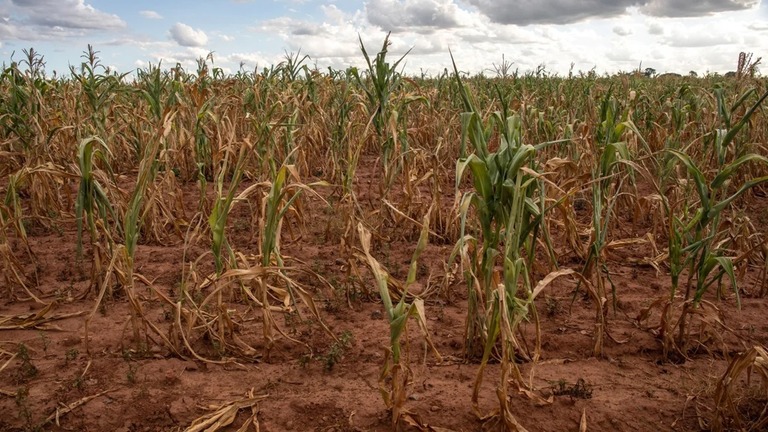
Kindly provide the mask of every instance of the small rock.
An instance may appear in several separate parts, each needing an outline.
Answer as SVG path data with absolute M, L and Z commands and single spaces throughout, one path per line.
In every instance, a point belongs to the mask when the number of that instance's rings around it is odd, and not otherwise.
M 416 393 L 409 395 L 409 399 L 414 401 L 418 401 L 422 399 L 422 396 L 419 394 L 417 393 Z
M 436 405 L 432 405 L 430 408 L 430 409 L 432 412 L 436 412 L 440 410 L 440 409 L 441 408 Z

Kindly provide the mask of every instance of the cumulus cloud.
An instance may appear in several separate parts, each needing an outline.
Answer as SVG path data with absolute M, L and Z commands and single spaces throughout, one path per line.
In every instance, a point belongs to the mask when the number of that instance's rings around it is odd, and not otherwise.
M 143 10 L 139 12 L 142 16 L 148 19 L 151 19 L 158 20 L 163 18 L 158 12 L 151 10 Z
M 268 33 L 291 36 L 319 36 L 327 34 L 327 30 L 325 25 L 307 21 L 298 20 L 288 17 L 279 17 L 262 22 L 259 30 Z
M 702 48 L 711 47 L 719 45 L 725 45 L 737 43 L 736 39 L 730 36 L 726 36 L 708 33 L 695 34 L 687 33 L 681 34 L 673 34 L 664 44 L 674 47 L 687 48 Z
M 520 25 L 543 24 L 569 24 L 589 19 L 614 17 L 627 14 L 629 8 L 639 8 L 640 13 L 651 16 L 666 17 L 699 17 L 721 12 L 744 10 L 752 8 L 759 4 L 761 0 L 542 0 L 538 1 L 524 0 L 465 0 L 495 23 Z
M 460 23 L 458 17 L 460 9 L 452 0 L 369 0 L 364 8 L 369 22 L 387 31 L 391 30 L 396 32 L 404 30 L 450 28 L 458 27 Z
M 225 42 L 231 42 L 235 40 L 235 37 L 221 32 L 213 32 L 212 34 L 218 38 L 219 39 Z
M 82 0 L 2 0 L 0 4 L 0 39 L 32 41 L 45 40 L 62 40 L 77 36 L 81 36 L 100 31 L 117 32 L 127 27 L 126 23 L 119 17 L 96 9 Z
M 606 18 L 624 14 L 629 6 L 637 6 L 638 0 L 543 0 L 539 1 L 519 0 L 498 1 L 494 0 L 466 0 L 495 23 L 523 25 L 536 24 L 568 24 L 591 18 Z
M 642 13 L 653 16 L 674 17 L 692 17 L 709 15 L 720 12 L 735 11 L 749 9 L 759 4 L 760 0 L 649 0 L 641 9 Z
M 632 34 L 632 30 L 628 28 L 619 26 L 615 26 L 612 30 L 614 34 L 618 35 L 619 36 L 627 36 Z
M 205 32 L 199 29 L 195 29 L 188 25 L 178 22 L 171 27 L 170 32 L 171 38 L 179 44 L 179 45 L 187 47 L 202 47 L 208 43 L 208 38 Z
M 743 29 L 737 27 L 733 21 L 731 19 L 722 26 L 709 26 L 701 23 L 684 25 L 679 23 L 671 28 L 667 36 L 665 36 L 661 42 L 666 45 L 673 47 L 686 48 L 699 48 L 714 47 L 720 45 L 742 44 L 744 40 Z
M 235 65 L 237 65 L 238 69 L 255 69 L 261 66 L 267 66 L 267 65 L 279 63 L 280 59 L 273 57 L 269 57 L 257 52 L 235 52 L 222 59 L 225 62 L 229 62 Z
M 282 17 L 264 21 L 257 31 L 280 37 L 287 46 L 288 50 L 296 52 L 300 50 L 311 54 L 313 58 L 325 58 L 329 57 L 346 58 L 357 56 L 360 52 L 356 37 L 351 35 L 366 33 L 361 28 L 350 22 L 337 25 L 333 25 L 325 23 L 321 24 L 293 19 L 288 17 Z
M 664 29 L 662 25 L 656 22 L 655 22 L 648 24 L 648 33 L 652 35 L 663 35 L 664 33 Z
M 17 15 L 20 22 L 26 25 L 31 25 L 43 27 L 85 30 L 112 30 L 124 28 L 126 24 L 119 16 L 100 11 L 88 4 L 83 0 L 12 0 L 11 4 L 16 8 L 12 10 L 12 14 Z

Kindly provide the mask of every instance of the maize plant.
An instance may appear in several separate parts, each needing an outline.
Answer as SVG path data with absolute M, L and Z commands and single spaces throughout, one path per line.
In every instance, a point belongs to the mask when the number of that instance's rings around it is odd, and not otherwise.
M 102 184 L 97 177 L 94 162 L 101 161 L 109 170 L 109 161 L 107 157 L 110 153 L 109 148 L 100 137 L 91 137 L 81 141 L 78 147 L 78 159 L 80 183 L 76 201 L 75 213 L 77 224 L 77 253 L 78 259 L 82 259 L 83 252 L 82 245 L 82 235 L 85 224 L 89 232 L 93 255 L 91 277 L 91 287 L 96 286 L 100 277 L 102 265 L 106 259 L 107 253 L 111 253 L 113 242 L 109 228 L 109 215 L 115 220 L 115 214 Z M 109 251 L 105 251 L 100 243 L 103 234 L 109 247 Z
M 764 347 L 754 346 L 733 358 L 724 374 L 719 378 L 714 394 L 714 404 L 709 422 L 705 426 L 714 431 L 735 430 L 758 431 L 768 426 L 768 407 L 763 395 L 768 393 L 768 353 Z
M 535 170 L 536 147 L 522 143 L 519 115 L 507 115 L 506 110 L 494 113 L 490 121 L 501 129 L 499 149 L 495 152 L 489 152 L 488 143 L 492 129 L 482 127 L 480 115 L 474 108 L 457 72 L 456 77 L 460 87 L 465 105 L 470 111 L 462 115 L 462 136 L 468 137 L 476 152 L 457 162 L 457 190 L 467 168 L 472 174 L 474 190 L 464 194 L 460 203 L 461 237 L 453 254 L 461 253 L 462 263 L 467 267 L 468 296 L 469 300 L 465 336 L 465 355 L 473 357 L 480 353 L 481 359 L 472 397 L 473 407 L 477 416 L 497 422 L 504 430 L 525 431 L 513 414 L 509 398 L 509 381 L 516 383 L 520 389 L 531 387 L 532 383 L 526 384 L 515 362 L 517 354 L 528 358 L 527 349 L 517 339 L 518 328 L 523 321 L 533 317 L 537 324 L 537 345 L 532 360 L 538 360 L 540 335 L 534 301 L 537 295 L 553 280 L 559 276 L 573 274 L 572 270 L 555 271 L 546 277 L 534 288 L 532 281 L 532 268 L 538 237 L 544 229 L 542 222 L 547 211 L 543 179 Z M 485 368 L 500 343 L 501 375 L 497 392 L 500 407 L 488 416 L 480 412 L 478 400 Z M 481 228 L 482 243 L 464 232 L 471 207 L 474 211 Z M 470 245 L 474 245 L 474 250 L 470 254 Z M 543 143 L 538 148 L 551 144 Z
M 469 302 L 465 336 L 465 355 L 470 358 L 480 357 L 489 338 L 486 317 L 492 293 L 496 286 L 494 271 L 497 261 L 501 258 L 503 241 L 507 240 L 503 235 L 512 214 L 517 198 L 525 205 L 514 215 L 521 220 L 515 227 L 521 229 L 516 246 L 526 248 L 526 259 L 532 259 L 544 212 L 544 195 L 539 194 L 542 188 L 541 182 L 528 167 L 532 163 L 537 147 L 522 144 L 520 116 L 508 115 L 506 111 L 493 113 L 489 127 L 484 128 L 479 112 L 474 109 L 466 89 L 461 82 L 457 71 L 456 78 L 459 84 L 466 112 L 462 114 L 462 148 L 466 147 L 464 139 L 469 140 L 476 152 L 457 161 L 456 176 L 457 195 L 467 167 L 471 171 L 474 190 L 463 195 L 460 202 L 461 234 L 454 255 L 461 251 L 463 264 L 468 265 Z M 465 234 L 470 208 L 474 208 L 482 236 L 482 244 L 477 246 L 478 240 Z M 500 144 L 497 152 L 489 152 L 488 143 L 495 124 L 500 128 Z M 467 260 L 468 243 L 476 244 L 472 259 Z M 528 172 L 528 176 L 518 184 L 518 174 Z
M 300 182 L 294 167 L 285 164 L 277 171 L 275 180 L 253 184 L 236 195 L 236 191 L 243 175 L 243 166 L 251 147 L 243 144 L 227 194 L 223 194 L 223 182 L 219 180 L 219 193 L 208 221 L 212 237 L 212 252 L 214 256 L 215 274 L 206 278 L 199 288 L 213 287 L 212 291 L 198 305 L 188 292 L 181 293 L 186 303 L 193 305 L 194 310 L 185 314 L 180 301 L 175 305 L 180 315 L 186 315 L 189 320 L 184 329 L 178 324 L 188 350 L 192 351 L 185 335 L 190 334 L 199 319 L 222 352 L 230 348 L 244 356 L 251 357 L 258 355 L 256 350 L 236 335 L 234 321 L 224 303 L 224 290 L 235 284 L 241 298 L 255 305 L 261 313 L 263 338 L 266 342 L 267 357 L 275 340 L 275 331 L 293 341 L 278 325 L 273 316 L 273 312 L 296 312 L 297 298 L 301 300 L 325 331 L 335 338 L 321 319 L 313 299 L 304 287 L 288 276 L 280 250 L 280 240 L 283 219 L 287 212 L 296 210 L 295 204 L 302 191 L 308 191 L 318 196 L 311 187 L 327 185 L 323 181 L 307 185 Z M 255 259 L 235 251 L 229 243 L 226 234 L 227 218 L 236 203 L 245 201 L 255 192 L 267 187 L 270 191 L 263 200 L 259 229 L 261 235 L 260 252 Z M 216 313 L 212 316 L 204 312 L 206 305 L 215 302 Z M 273 306 L 274 298 L 280 299 L 282 306 Z M 288 184 L 289 175 L 298 181 Z M 315 274 L 324 285 L 329 284 L 320 276 Z
M 423 300 L 416 298 L 410 303 L 406 302 L 408 287 L 415 282 L 419 258 L 427 245 L 429 234 L 429 210 L 422 221 L 422 228 L 418 243 L 412 257 L 404 289 L 397 304 L 393 303 L 390 294 L 389 281 L 389 274 L 371 254 L 371 233 L 359 222 L 357 229 L 365 259 L 376 281 L 389 325 L 390 333 L 390 342 L 385 354 L 384 363 L 379 380 L 379 388 L 387 408 L 391 409 L 392 416 L 391 421 L 393 430 L 398 430 L 402 422 L 417 424 L 418 420 L 404 407 L 407 396 L 407 388 L 411 373 L 408 364 L 408 360 L 402 358 L 402 344 L 401 339 L 406 330 L 407 323 L 409 318 L 414 317 L 426 339 L 427 344 L 431 347 L 437 359 L 441 359 L 440 355 L 434 346 L 426 326 L 426 318 Z M 390 388 L 385 384 L 390 380 Z
M 172 115 L 169 115 L 154 139 L 144 148 L 144 152 L 140 161 L 136 183 L 123 218 L 123 224 L 124 242 L 115 246 L 112 251 L 112 256 L 99 292 L 94 308 L 85 321 L 85 346 L 89 349 L 89 339 L 88 335 L 90 322 L 99 308 L 110 285 L 112 274 L 116 276 L 131 305 L 131 318 L 134 340 L 140 350 L 148 348 L 150 338 L 148 328 L 150 328 L 165 341 L 167 346 L 173 347 L 170 342 L 159 328 L 145 317 L 144 311 L 134 287 L 134 279 L 140 279 L 147 285 L 152 285 L 146 278 L 134 272 L 134 265 L 136 250 L 140 234 L 141 222 L 146 214 L 145 196 L 156 176 L 158 167 L 157 159 L 161 146 L 161 141 L 168 135 Z M 145 339 L 142 343 L 141 337 L 143 332 Z
M 43 143 L 46 132 L 43 128 L 45 124 L 45 115 L 46 108 L 43 102 L 47 92 L 51 86 L 44 76 L 43 68 L 45 63 L 42 55 L 32 48 L 22 50 L 26 57 L 18 63 L 14 62 L 0 73 L 0 81 L 7 86 L 7 94 L 0 106 L 0 123 L 3 127 L 3 136 L 8 139 L 16 137 L 21 145 L 19 149 L 30 155 L 34 161 L 45 147 Z M 22 73 L 19 66 L 27 65 L 27 73 Z
M 596 130 L 595 152 L 596 162 L 593 166 L 591 186 L 592 198 L 592 236 L 582 273 L 586 280 L 595 277 L 595 290 L 591 294 L 596 305 L 595 342 L 593 352 L 595 356 L 603 356 L 604 337 L 607 333 L 606 323 L 607 307 L 607 292 L 605 284 L 606 280 L 610 283 L 614 306 L 616 302 L 616 291 L 608 270 L 604 252 L 609 240 L 609 234 L 617 200 L 621 196 L 623 183 L 628 178 L 632 181 L 632 170 L 634 165 L 631 161 L 627 143 L 621 139 L 628 128 L 633 129 L 627 110 L 621 114 L 616 99 L 611 97 L 610 89 L 602 101 L 600 112 L 600 122 Z M 621 168 L 630 168 L 628 172 Z
M 390 172 L 394 169 L 391 165 L 396 148 L 397 136 L 396 126 L 398 113 L 393 104 L 393 100 L 402 80 L 402 75 L 396 69 L 411 50 L 407 52 L 391 65 L 386 60 L 388 49 L 391 44 L 388 33 L 379 52 L 372 61 L 366 50 L 361 37 L 359 37 L 361 50 L 366 61 L 368 78 L 364 80 L 356 68 L 352 68 L 350 72 L 366 95 L 368 112 L 380 142 L 385 181 L 383 187 L 385 191 L 390 188 L 394 173 Z
M 9 220 L 13 219 L 11 212 L 6 206 L 0 204 L 0 259 L 2 260 L 3 278 L 8 288 L 8 297 L 11 299 L 16 299 L 14 286 L 21 286 L 30 296 L 30 298 L 37 299 L 25 283 L 26 279 L 24 269 L 19 260 L 15 255 L 8 241 L 8 235 L 6 234 L 5 227 L 10 225 Z
M 284 281 L 291 304 L 296 307 L 296 296 L 301 299 L 321 323 L 314 301 L 304 288 L 286 276 L 283 271 L 284 261 L 280 248 L 283 221 L 287 212 L 292 211 L 299 214 L 297 199 L 301 196 L 302 192 L 307 192 L 324 201 L 312 188 L 329 185 L 325 182 L 316 182 L 308 184 L 301 183 L 299 175 L 294 166 L 283 164 L 277 172 L 273 181 L 262 186 L 269 186 L 269 193 L 263 201 L 262 212 L 259 227 L 261 233 L 260 254 L 260 263 L 263 268 L 274 268 L 275 275 Z M 273 339 L 272 329 L 276 327 L 269 308 L 264 306 L 263 315 L 264 335 L 271 345 Z M 262 305 L 268 305 L 271 290 L 267 278 L 259 280 Z M 247 195 L 250 190 L 245 190 L 241 196 Z M 321 276 L 315 274 L 320 280 L 324 281 Z M 294 182 L 288 182 L 292 178 Z
M 687 316 L 691 310 L 696 308 L 712 285 L 722 283 L 723 276 L 728 276 L 738 301 L 738 290 L 734 270 L 733 257 L 725 256 L 725 251 L 717 242 L 720 231 L 722 213 L 740 196 L 755 186 L 768 181 L 768 176 L 753 178 L 744 182 L 737 186 L 732 184 L 732 179 L 738 174 L 739 169 L 750 163 L 768 164 L 768 158 L 755 153 L 744 154 L 725 164 L 725 154 L 731 147 L 736 145 L 736 138 L 740 130 L 748 123 L 750 118 L 768 96 L 768 91 L 750 108 L 740 120 L 729 129 L 717 130 L 714 136 L 714 148 L 720 164 L 713 178 L 708 181 L 704 172 L 689 155 L 677 150 L 669 150 L 670 155 L 680 162 L 687 172 L 698 197 L 697 207 L 688 221 L 684 221 L 673 215 L 674 220 L 670 222 L 670 229 L 680 230 L 670 233 L 670 259 L 673 264 L 671 297 L 673 300 L 678 288 L 678 278 L 684 262 L 688 265 L 689 275 L 684 298 L 683 311 L 678 323 L 677 348 L 683 352 L 688 337 Z M 695 279 L 695 288 L 691 285 Z M 740 153 L 736 148 L 736 156 Z
M 70 66 L 71 75 L 79 83 L 86 100 L 86 110 L 91 128 L 88 128 L 89 124 L 83 125 L 84 129 L 78 127 L 80 136 L 95 135 L 103 137 L 108 137 L 107 121 L 108 117 L 108 110 L 115 100 L 115 96 L 125 89 L 121 84 L 123 78 L 129 74 L 115 75 L 110 74 L 107 68 L 102 65 L 98 56 L 98 52 L 89 44 L 87 49 L 81 57 L 85 60 L 81 63 L 80 74 L 75 70 L 74 66 Z M 100 68 L 103 73 L 97 73 Z

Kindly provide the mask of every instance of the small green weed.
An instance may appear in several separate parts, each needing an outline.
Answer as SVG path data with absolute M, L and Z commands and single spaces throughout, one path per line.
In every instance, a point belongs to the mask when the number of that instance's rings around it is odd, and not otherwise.
M 558 381 L 553 390 L 553 394 L 557 396 L 569 396 L 573 399 L 591 399 L 593 391 L 591 387 L 583 378 L 579 378 L 574 385 L 570 385 L 563 379 Z
M 324 360 L 325 369 L 329 371 L 332 370 L 335 365 L 340 362 L 345 352 L 350 346 L 352 342 L 353 336 L 351 332 L 347 330 L 342 333 L 338 341 L 333 343 L 326 354 L 320 357 Z
M 25 344 L 21 343 L 18 346 L 17 354 L 21 364 L 17 374 L 17 381 L 21 383 L 26 382 L 34 377 L 39 373 L 37 367 L 32 364 L 30 355 L 28 349 Z

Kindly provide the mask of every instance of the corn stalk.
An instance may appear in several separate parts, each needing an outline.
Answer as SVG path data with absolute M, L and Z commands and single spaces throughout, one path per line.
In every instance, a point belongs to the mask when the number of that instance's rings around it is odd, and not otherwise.
M 402 359 L 403 343 L 401 339 L 406 330 L 409 317 L 415 318 L 427 342 L 437 359 L 441 359 L 440 355 L 433 344 L 426 326 L 426 318 L 423 300 L 416 298 L 409 304 L 406 300 L 409 286 L 415 282 L 418 265 L 418 260 L 427 245 L 429 234 L 429 209 L 423 220 L 421 232 L 418 243 L 412 257 L 403 292 L 398 303 L 394 304 L 391 298 L 388 284 L 389 274 L 371 254 L 371 233 L 360 222 L 357 228 L 365 260 L 370 268 L 376 281 L 389 325 L 390 335 L 389 347 L 385 352 L 384 362 L 379 380 L 380 391 L 385 404 L 392 414 L 391 421 L 393 430 L 399 430 L 402 421 L 411 422 L 416 421 L 412 414 L 404 407 L 407 396 L 407 387 L 411 373 L 407 361 Z M 390 386 L 385 385 L 390 380 Z

